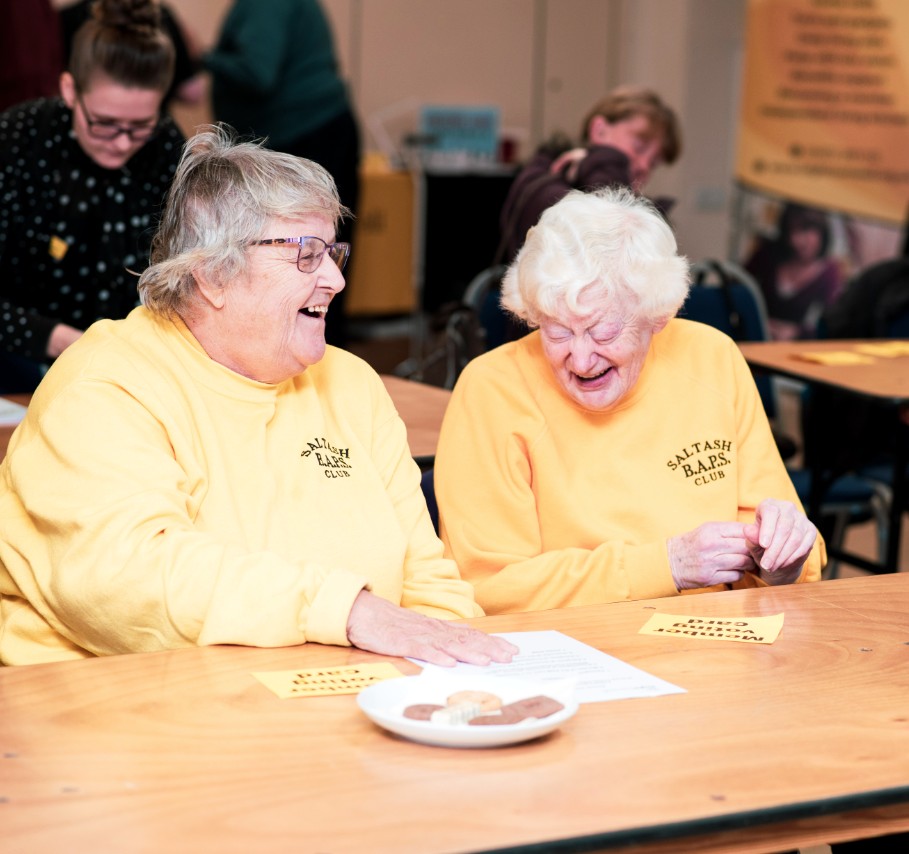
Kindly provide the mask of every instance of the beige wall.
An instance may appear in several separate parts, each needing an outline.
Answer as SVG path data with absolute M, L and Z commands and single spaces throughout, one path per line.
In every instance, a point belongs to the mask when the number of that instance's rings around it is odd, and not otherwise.
M 576 135 L 578 122 L 589 106 L 612 86 L 622 82 L 652 85 L 680 112 L 686 147 L 680 163 L 659 172 L 648 190 L 678 198 L 673 218 L 683 252 L 694 258 L 727 253 L 740 58 L 742 50 L 746 0 L 322 0 L 333 24 L 342 70 L 349 81 L 368 148 L 377 144 L 371 129 L 380 115 L 392 137 L 414 127 L 419 103 L 495 104 L 500 107 L 503 126 L 523 140 L 522 153 L 527 155 L 543 138 L 560 129 Z M 213 44 L 230 0 L 169 0 L 171 7 L 204 47 Z M 177 117 L 187 129 L 209 118 L 206 108 L 182 110 Z

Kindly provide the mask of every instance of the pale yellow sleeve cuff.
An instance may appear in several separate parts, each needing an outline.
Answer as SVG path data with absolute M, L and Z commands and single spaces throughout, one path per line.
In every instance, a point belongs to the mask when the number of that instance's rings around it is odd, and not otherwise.
M 369 589 L 368 580 L 364 577 L 342 570 L 334 570 L 329 574 L 321 585 L 315 598 L 301 613 L 300 628 L 307 642 L 344 646 L 350 645 L 347 635 L 347 621 L 355 600 L 362 589 Z

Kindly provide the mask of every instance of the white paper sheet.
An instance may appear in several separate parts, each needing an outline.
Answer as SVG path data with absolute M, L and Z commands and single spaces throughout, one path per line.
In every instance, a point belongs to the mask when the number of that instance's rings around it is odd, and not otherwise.
M 26 411 L 26 407 L 0 396 L 0 426 L 15 426 L 24 418 Z
M 416 662 L 425 668 L 440 673 L 465 672 L 550 682 L 575 679 L 575 697 L 580 704 L 621 699 L 685 693 L 684 689 L 671 684 L 560 632 L 550 631 L 502 633 L 497 634 L 518 646 L 521 650 L 511 663 L 482 666 L 459 663 L 453 668 L 440 667 L 421 661 Z

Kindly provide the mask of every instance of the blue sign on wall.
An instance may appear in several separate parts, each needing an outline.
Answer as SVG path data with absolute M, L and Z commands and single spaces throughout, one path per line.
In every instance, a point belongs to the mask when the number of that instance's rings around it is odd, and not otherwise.
M 420 124 L 421 134 L 426 138 L 425 145 L 432 151 L 463 152 L 475 157 L 494 159 L 497 154 L 499 131 L 499 108 L 494 106 L 473 106 L 469 107 L 449 106 L 426 106 L 421 109 Z

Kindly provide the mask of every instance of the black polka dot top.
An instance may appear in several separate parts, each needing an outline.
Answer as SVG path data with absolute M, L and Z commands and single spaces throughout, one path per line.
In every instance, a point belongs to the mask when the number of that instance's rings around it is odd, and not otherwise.
M 170 118 L 165 118 L 159 134 L 143 146 L 121 169 L 111 170 L 100 167 L 83 152 L 72 130 L 72 113 L 60 99 L 42 99 L 15 106 L 0 115 L 0 349 L 40 361 L 45 360 L 48 337 L 56 324 L 63 322 L 83 330 L 99 318 L 123 318 L 138 302 L 136 274 L 147 266 L 150 244 L 165 195 L 174 173 L 185 138 Z

